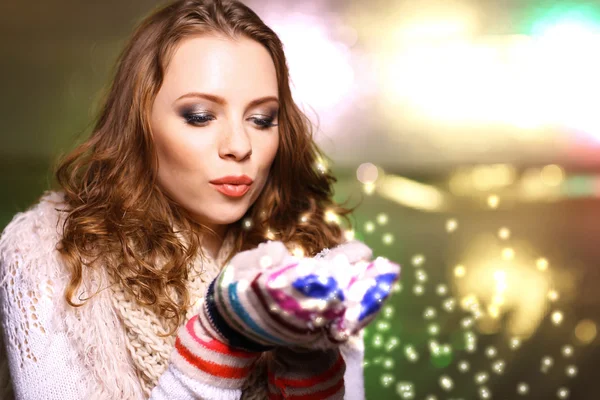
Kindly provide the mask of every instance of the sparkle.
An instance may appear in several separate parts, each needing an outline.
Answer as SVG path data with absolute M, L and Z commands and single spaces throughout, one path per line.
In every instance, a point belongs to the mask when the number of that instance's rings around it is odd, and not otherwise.
M 554 325 L 560 325 L 563 320 L 563 316 L 562 312 L 558 311 L 556 311 L 552 313 L 551 318 Z
M 363 185 L 363 189 L 364 193 L 368 195 L 372 195 L 374 193 L 375 189 L 375 184 L 373 183 L 367 183 Z
M 352 240 L 355 238 L 355 231 L 353 230 L 345 230 L 344 233 L 345 238 L 347 241 L 351 241 Z
M 510 236 L 510 234 L 511 234 L 509 229 L 505 227 L 503 227 L 499 229 L 498 234 L 499 238 L 503 240 L 507 240 Z
M 447 286 L 444 284 L 438 284 L 436 288 L 436 292 L 439 296 L 443 296 L 447 294 L 448 290 Z
M 431 336 L 435 336 L 439 334 L 439 326 L 436 324 L 430 324 L 428 327 L 428 332 Z
M 575 377 L 577 374 L 577 367 L 573 365 L 569 365 L 568 367 L 567 365 L 565 372 L 567 376 L 571 377 Z
M 383 367 L 386 369 L 392 369 L 394 366 L 394 361 L 393 359 L 388 357 L 383 362 Z
M 570 393 L 568 388 L 562 387 L 558 389 L 557 393 L 557 397 L 560 399 L 566 399 L 568 398 Z
M 503 259 L 508 261 L 513 259 L 515 254 L 514 250 L 512 248 L 508 247 L 509 248 L 504 248 L 502 251 L 502 257 Z
M 365 223 L 364 228 L 367 233 L 371 233 L 373 232 L 375 228 L 375 224 L 371 221 L 369 221 Z
M 521 340 L 518 338 L 511 338 L 510 343 L 509 345 L 512 350 L 517 350 L 521 345 Z
M 400 341 L 399 339 L 395 337 L 391 337 L 388 341 L 385 346 L 385 350 L 388 352 L 390 352 L 394 349 L 399 346 Z
M 390 329 L 390 325 L 389 322 L 385 321 L 378 321 L 376 325 L 376 329 L 380 331 L 387 331 Z
M 304 257 L 305 253 L 303 248 L 299 246 L 296 246 L 292 251 L 292 253 L 295 257 L 302 258 Z
M 488 381 L 489 377 L 488 373 L 484 372 L 480 372 L 476 374 L 474 379 L 477 384 L 483 384 Z
M 536 260 L 536 266 L 538 270 L 542 271 L 546 271 L 548 268 L 549 264 L 547 259 L 544 258 L 540 258 Z
M 417 269 L 415 272 L 415 276 L 417 281 L 423 283 L 427 281 L 427 273 L 422 269 Z
M 413 399 L 415 395 L 414 390 L 414 386 L 412 383 L 408 382 L 398 382 L 396 386 L 396 391 L 400 397 L 400 398 L 405 399 Z
M 517 393 L 521 395 L 526 395 L 529 391 L 529 385 L 526 383 L 522 383 L 524 382 L 517 384 Z
M 407 345 L 406 347 L 405 345 L 404 351 L 405 355 L 409 361 L 414 362 L 418 361 L 419 357 L 418 353 L 417 353 L 415 348 L 411 345 Z
M 376 334 L 375 336 L 374 334 L 372 341 L 373 347 L 378 348 L 382 347 L 383 343 L 383 338 L 380 334 Z
M 388 318 L 388 319 L 392 317 L 394 313 L 394 309 L 392 305 L 387 305 L 382 309 L 382 313 L 384 317 L 384 318 Z
M 411 262 L 413 266 L 417 267 L 421 265 L 425 262 L 425 257 L 422 255 L 418 254 L 418 255 L 413 256 Z
M 444 375 L 440 377 L 439 382 L 440 386 L 445 390 L 448 391 L 452 390 L 453 386 L 453 382 L 451 378 L 449 376 L 445 375 Z
M 496 357 L 497 353 L 497 349 L 495 347 L 491 346 L 487 348 L 486 347 L 485 353 L 488 358 L 492 358 Z
M 481 399 L 490 399 L 491 397 L 491 391 L 486 387 L 480 387 L 478 390 L 479 395 Z
M 339 215 L 337 215 L 334 211 L 330 210 L 326 210 L 328 211 L 325 211 L 325 221 L 329 223 L 341 224 L 340 223 L 341 221 Z
M 424 318 L 428 320 L 432 319 L 436 317 L 436 312 L 435 308 L 431 307 L 429 307 L 425 309 L 424 314 Z
M 500 200 L 498 196 L 496 195 L 489 195 L 487 199 L 487 203 L 490 208 L 495 209 L 498 207 Z
M 253 224 L 252 225 L 252 220 L 249 218 L 247 218 L 243 220 L 243 228 L 247 230 L 251 228 Z
M 460 361 L 458 364 L 458 370 L 463 373 L 469 372 L 470 366 L 468 362 L 469 361 Z
M 573 347 L 570 345 L 566 345 L 561 348 L 562 355 L 566 358 L 568 358 L 572 356 L 573 354 Z
M 389 233 L 385 233 L 382 237 L 383 244 L 390 245 L 394 242 L 394 238 L 393 234 Z
M 503 374 L 505 369 L 506 364 L 505 363 L 503 360 L 496 360 L 492 365 L 492 371 L 499 375 Z
M 454 273 L 455 277 L 460 278 L 464 277 L 466 273 L 466 268 L 462 265 L 457 265 L 454 269 Z
M 377 215 L 376 219 L 378 223 L 378 224 L 382 225 L 386 225 L 388 222 L 388 218 L 387 214 L 383 213 L 381 213 Z
M 449 232 L 454 232 L 457 228 L 458 226 L 458 222 L 455 220 L 457 219 L 450 219 L 446 221 L 446 230 Z
M 451 312 L 454 311 L 456 304 L 456 300 L 453 298 L 449 298 L 444 300 L 442 306 L 447 312 Z
M 414 285 L 413 290 L 414 294 L 418 296 L 422 295 L 424 292 L 424 287 L 421 285 Z
M 466 329 L 467 329 L 473 326 L 474 322 L 473 318 L 469 317 L 466 317 L 461 320 L 461 326 Z
M 387 387 L 391 386 L 393 383 L 395 379 L 393 375 L 391 374 L 383 374 L 380 379 L 382 386 Z
M 548 293 L 548 299 L 553 302 L 557 301 L 559 298 L 559 293 L 555 290 L 550 290 Z
M 545 357 L 541 359 L 541 372 L 546 373 L 549 371 L 553 364 L 554 363 L 552 358 L 548 356 Z

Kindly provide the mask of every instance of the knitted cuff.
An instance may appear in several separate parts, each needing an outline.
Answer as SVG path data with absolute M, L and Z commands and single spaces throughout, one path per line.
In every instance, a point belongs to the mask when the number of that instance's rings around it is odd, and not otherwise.
M 268 365 L 268 378 L 269 400 L 288 399 L 286 400 L 329 399 L 342 400 L 345 392 L 344 377 L 346 366 L 339 349 L 323 350 L 306 350 L 286 348 L 277 348 L 273 352 Z
M 194 316 L 183 326 L 178 331 L 174 350 L 171 356 L 171 363 L 180 371 L 187 376 L 195 380 L 210 385 L 225 388 L 241 388 L 250 373 L 254 363 L 261 354 L 235 349 L 212 337 L 203 326 L 198 316 Z
M 218 310 L 214 292 L 215 279 L 209 285 L 205 299 L 205 313 L 210 322 L 211 326 L 217 331 L 220 336 L 224 338 L 230 346 L 252 352 L 261 352 L 268 351 L 274 348 L 273 346 L 267 346 L 256 342 L 244 336 L 229 326 Z

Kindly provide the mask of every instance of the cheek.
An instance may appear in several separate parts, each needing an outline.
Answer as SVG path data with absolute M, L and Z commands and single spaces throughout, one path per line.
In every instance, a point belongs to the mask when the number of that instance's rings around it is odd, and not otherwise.
M 264 138 L 257 143 L 260 143 L 259 148 L 260 152 L 259 163 L 262 168 L 269 168 L 273 161 L 277 153 L 279 144 L 279 136 L 276 134 L 266 140 Z

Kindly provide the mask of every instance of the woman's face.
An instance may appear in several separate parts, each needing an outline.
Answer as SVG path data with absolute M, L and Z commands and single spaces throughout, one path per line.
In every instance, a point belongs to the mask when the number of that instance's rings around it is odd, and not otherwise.
M 151 129 L 159 160 L 158 181 L 162 188 L 181 205 L 194 215 L 196 220 L 218 231 L 241 218 L 260 194 L 268 178 L 270 168 L 278 148 L 279 138 L 278 125 L 278 86 L 274 64 L 267 50 L 257 42 L 243 37 L 236 41 L 222 37 L 205 35 L 187 38 L 179 44 L 166 71 L 163 83 L 156 97 L 151 114 Z

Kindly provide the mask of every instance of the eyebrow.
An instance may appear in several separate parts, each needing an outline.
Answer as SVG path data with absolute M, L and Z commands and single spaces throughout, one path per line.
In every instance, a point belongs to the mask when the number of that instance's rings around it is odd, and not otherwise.
M 215 95 L 206 93 L 196 92 L 190 92 L 183 95 L 176 99 L 177 101 L 183 98 L 197 97 L 205 99 L 223 106 L 227 105 L 227 101 L 222 97 Z M 258 98 L 251 101 L 248 105 L 248 107 L 252 107 L 269 101 L 275 101 L 279 104 L 279 99 L 274 96 L 263 96 L 265 97 Z

